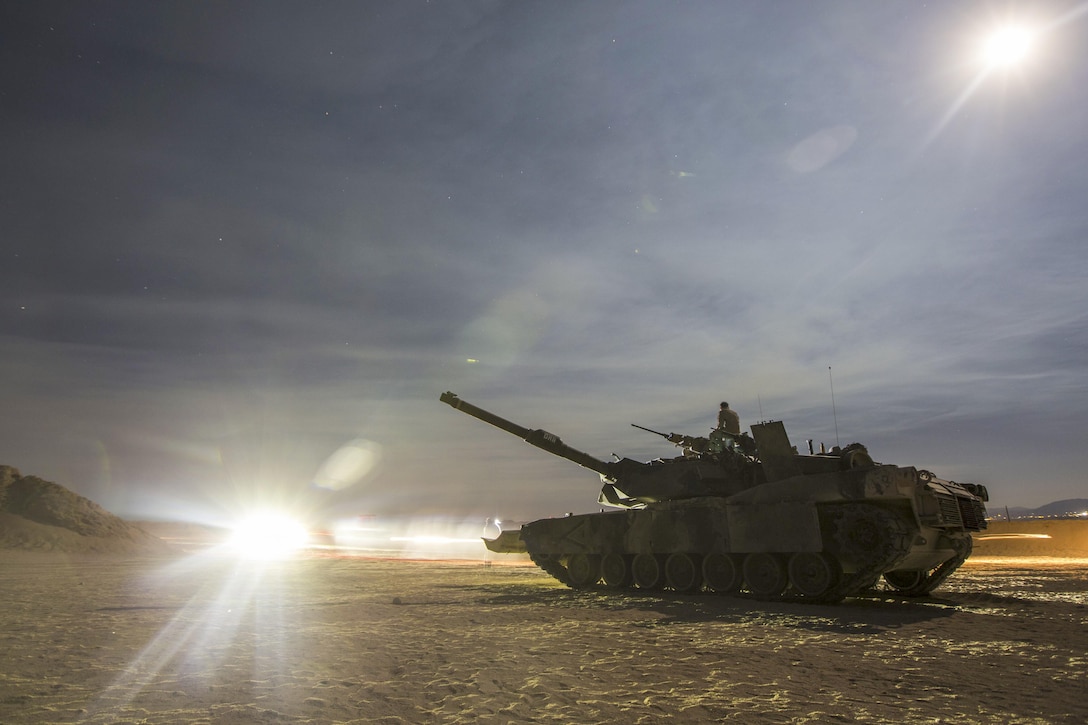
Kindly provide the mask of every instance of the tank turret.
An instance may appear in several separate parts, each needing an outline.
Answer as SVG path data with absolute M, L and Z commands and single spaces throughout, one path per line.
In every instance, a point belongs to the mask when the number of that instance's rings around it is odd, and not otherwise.
M 794 598 L 809 601 L 834 602 L 870 587 L 881 575 L 892 589 L 909 596 L 931 592 L 970 555 L 971 533 L 985 527 L 985 487 L 942 480 L 923 470 L 875 463 L 861 443 L 819 454 L 798 454 L 780 421 L 761 422 L 738 436 L 716 428 L 707 437 L 662 432 L 636 425 L 684 449 L 682 455 L 669 459 L 604 461 L 567 445 L 550 432 L 523 427 L 445 392 L 440 401 L 518 437 L 536 447 L 598 473 L 603 483 L 598 503 L 624 510 L 537 520 L 487 543 L 495 551 L 525 550 L 542 569 L 569 586 L 713 591 L 769 599 Z

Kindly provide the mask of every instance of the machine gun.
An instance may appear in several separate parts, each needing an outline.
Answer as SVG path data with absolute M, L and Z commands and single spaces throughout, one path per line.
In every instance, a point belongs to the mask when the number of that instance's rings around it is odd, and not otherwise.
M 695 437 L 671 432 L 667 434 L 636 424 L 631 423 L 633 427 L 652 433 L 661 437 L 679 447 L 698 453 L 703 453 L 706 449 L 709 439 L 704 437 Z
M 662 437 L 677 446 L 684 449 L 686 455 L 718 455 L 728 451 L 736 451 L 753 458 L 758 455 L 757 442 L 745 432 L 735 436 L 720 429 L 713 430 L 709 437 L 691 436 L 675 433 L 665 433 L 632 423 L 632 426 Z

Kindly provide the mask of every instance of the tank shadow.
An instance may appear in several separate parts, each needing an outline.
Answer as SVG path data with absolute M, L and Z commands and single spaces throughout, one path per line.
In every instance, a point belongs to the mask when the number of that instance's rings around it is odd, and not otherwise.
M 741 596 L 732 597 L 709 594 L 693 595 L 673 595 L 666 593 L 655 596 L 636 594 L 640 608 L 664 615 L 661 624 L 732 620 L 737 621 L 763 620 L 773 624 L 817 631 L 832 631 L 858 633 L 873 633 L 950 616 L 959 610 L 954 603 L 933 599 L 917 599 L 881 594 L 870 596 L 849 598 L 838 604 L 819 604 L 796 601 L 762 601 Z
M 742 596 L 725 596 L 706 593 L 696 594 L 678 594 L 670 592 L 643 592 L 625 589 L 616 591 L 599 588 L 575 590 L 532 587 L 516 585 L 479 587 L 487 593 L 476 601 L 482 605 L 520 606 L 533 607 L 541 605 L 571 609 L 612 611 L 633 610 L 660 615 L 651 622 L 653 626 L 707 622 L 750 622 L 754 620 L 817 631 L 836 631 L 856 633 L 873 633 L 947 617 L 967 608 L 952 600 L 933 597 L 909 598 L 877 591 L 865 596 L 849 598 L 838 604 L 818 604 L 795 601 L 762 601 Z

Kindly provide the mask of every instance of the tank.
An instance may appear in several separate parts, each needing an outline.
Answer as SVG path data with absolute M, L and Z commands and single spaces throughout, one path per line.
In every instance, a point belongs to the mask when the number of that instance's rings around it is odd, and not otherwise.
M 518 425 L 445 392 L 439 399 L 456 409 L 518 437 L 532 445 L 599 474 L 603 484 L 597 503 L 615 510 L 536 520 L 484 542 L 493 552 L 525 551 L 542 570 L 569 587 L 710 592 L 768 600 L 791 600 L 832 603 L 871 589 L 882 577 L 891 590 L 910 597 L 929 594 L 969 557 L 972 547 L 971 533 L 986 528 L 985 486 L 939 479 L 928 471 L 874 462 L 861 443 L 817 453 L 798 454 L 781 421 L 760 422 L 738 436 L 717 429 L 704 437 L 662 432 L 637 426 L 682 448 L 681 456 L 644 462 L 623 458 L 606 462 L 567 445 L 555 434 Z

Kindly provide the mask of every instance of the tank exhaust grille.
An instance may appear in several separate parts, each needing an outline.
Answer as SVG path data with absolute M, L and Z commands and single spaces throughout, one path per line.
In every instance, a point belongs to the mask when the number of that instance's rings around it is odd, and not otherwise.
M 940 519 L 945 526 L 959 527 L 963 525 L 960 512 L 960 508 L 955 497 L 944 495 L 937 495 L 940 513 Z
M 965 529 L 972 531 L 979 531 L 986 528 L 985 512 L 981 503 L 975 500 L 963 497 L 958 497 L 959 511 Z

